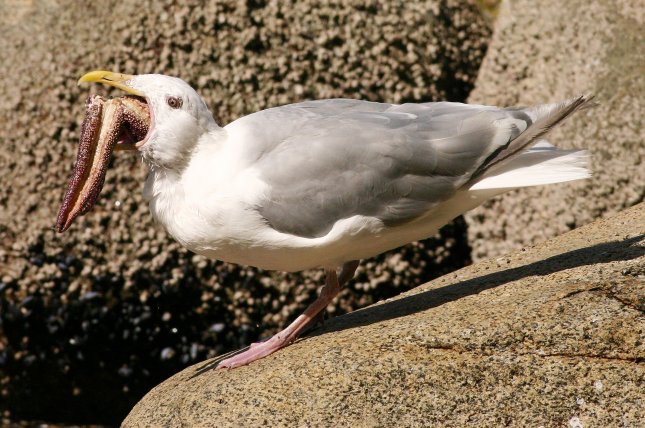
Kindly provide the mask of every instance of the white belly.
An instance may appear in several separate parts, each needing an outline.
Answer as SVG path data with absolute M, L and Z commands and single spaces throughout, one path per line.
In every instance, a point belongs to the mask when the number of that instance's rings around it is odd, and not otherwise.
M 327 235 L 317 238 L 304 238 L 277 232 L 264 223 L 262 229 L 243 228 L 235 230 L 220 229 L 218 236 L 213 235 L 206 241 L 175 237 L 191 250 L 206 257 L 243 265 L 248 265 L 270 270 L 289 271 L 299 271 L 316 267 L 335 268 L 347 261 L 368 258 L 414 241 L 427 238 L 433 235 L 443 226 L 461 214 L 479 205 L 487 199 L 500 192 L 460 192 L 450 200 L 441 204 L 424 216 L 414 221 L 399 226 L 387 228 L 378 219 L 358 216 L 337 222 Z M 263 219 L 251 219 L 251 223 L 256 224 Z
M 271 228 L 254 207 L 253 202 L 256 197 L 249 189 L 261 192 L 262 188 L 254 182 L 255 177 L 241 175 L 227 188 L 199 185 L 199 177 L 187 183 L 151 176 L 148 181 L 146 194 L 153 215 L 177 241 L 193 252 L 214 259 L 271 270 L 288 271 L 299 271 L 316 267 L 335 268 L 347 261 L 368 258 L 411 242 L 432 236 L 444 225 L 463 213 L 479 205 L 486 200 L 509 189 L 494 189 L 458 192 L 450 199 L 439 204 L 423 216 L 413 221 L 394 227 L 386 227 L 378 218 L 357 216 L 337 221 L 326 235 L 315 238 L 306 238 L 279 232 Z

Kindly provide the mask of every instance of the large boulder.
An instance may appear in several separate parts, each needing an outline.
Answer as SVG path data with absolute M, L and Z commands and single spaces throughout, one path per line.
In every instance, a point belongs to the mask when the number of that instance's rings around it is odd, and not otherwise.
M 496 24 L 493 38 L 469 102 L 502 105 L 525 105 L 559 101 L 581 93 L 594 93 L 599 104 L 597 108 L 582 112 L 556 129 L 549 137 L 552 143 L 567 148 L 589 148 L 593 179 L 578 183 L 523 189 L 490 202 L 466 215 L 474 260 L 499 255 L 515 248 L 540 241 L 643 201 L 645 197 L 645 115 L 645 11 L 642 0 L 589 1 L 585 0 L 560 1 L 556 0 L 515 0 L 503 2 Z
M 450 99 L 463 102 L 472 87 L 491 32 L 475 6 L 468 1 L 368 2 L 252 1 L 243 2 L 161 1 L 79 2 L 70 0 L 0 1 L 0 172 L 0 407 L 14 417 L 93 423 L 119 422 L 135 402 L 154 385 L 190 363 L 234 349 L 273 331 L 300 312 L 313 298 L 322 272 L 286 275 L 211 262 L 186 252 L 153 223 L 140 195 L 145 172 L 136 156 L 116 154 L 99 204 L 62 236 L 51 230 L 74 159 L 85 99 L 90 91 L 107 92 L 107 87 L 77 87 L 78 76 L 92 69 L 105 69 L 133 73 L 161 73 L 181 76 L 201 92 L 221 125 L 258 109 L 311 98 L 346 97 L 395 102 Z M 330 311 L 342 313 L 394 294 L 470 262 L 464 221 L 446 229 L 439 238 L 410 246 L 388 259 L 382 257 L 368 262 Z
M 600 220 L 533 247 L 528 247 L 499 258 L 486 260 L 440 278 L 397 297 L 332 320 L 314 334 L 266 358 L 233 370 L 214 370 L 217 359 L 193 365 L 155 388 L 138 403 L 123 423 L 123 427 L 166 426 L 330 426 L 341 427 L 366 426 L 640 426 L 645 419 L 643 388 L 645 381 L 645 203 L 605 220 Z

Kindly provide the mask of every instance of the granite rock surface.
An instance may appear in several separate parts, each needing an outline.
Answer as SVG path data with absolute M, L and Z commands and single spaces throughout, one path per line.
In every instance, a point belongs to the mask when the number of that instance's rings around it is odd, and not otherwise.
M 600 220 L 543 243 L 469 266 L 430 282 L 400 296 L 334 319 L 311 335 L 269 357 L 235 370 L 214 370 L 217 359 L 200 363 L 188 368 L 154 388 L 136 405 L 124 422 L 122 427 L 165 426 L 333 426 L 342 427 L 365 426 L 640 426 L 645 417 L 645 204 L 641 204 L 606 219 Z
M 469 241 L 473 249 L 473 260 L 496 256 L 528 244 L 536 243 L 643 201 L 645 197 L 645 52 L 645 9 L 641 0 L 592 1 L 576 0 L 563 2 L 555 0 L 515 0 L 503 2 L 495 25 L 494 36 L 468 102 L 498 105 L 527 105 L 560 101 L 582 93 L 594 93 L 600 106 L 579 113 L 550 133 L 548 139 L 561 148 L 589 148 L 593 178 L 582 182 L 522 189 L 491 201 L 467 214 Z

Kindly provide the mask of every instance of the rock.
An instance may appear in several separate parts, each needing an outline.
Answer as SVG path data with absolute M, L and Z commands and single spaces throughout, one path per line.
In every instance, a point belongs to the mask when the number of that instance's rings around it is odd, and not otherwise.
M 8 410 L 14 419 L 62 420 L 71 423 L 118 423 L 148 389 L 189 364 L 244 345 L 283 326 L 312 301 L 321 281 L 321 271 L 286 275 L 208 261 L 184 250 L 154 223 L 141 196 L 145 171 L 137 155 L 116 153 L 98 204 L 61 236 L 51 229 L 73 164 L 85 100 L 90 93 L 120 96 L 121 92 L 100 86 L 76 85 L 80 75 L 97 68 L 133 73 L 156 72 L 181 76 L 198 89 L 221 124 L 263 108 L 311 98 L 346 97 L 395 102 L 449 99 L 463 101 L 471 90 L 490 35 L 490 28 L 472 2 L 457 0 L 432 0 L 421 2 L 355 2 L 344 0 L 325 5 L 310 1 L 285 2 L 279 1 L 213 2 L 160 0 L 80 3 L 72 0 L 38 0 L 30 1 L 0 1 L 0 143 L 0 168 L 3 184 L 0 189 L 0 413 Z M 393 295 L 470 262 L 464 220 L 460 220 L 433 239 L 404 248 L 389 260 L 385 255 L 367 262 L 331 310 L 341 314 Z
M 331 320 L 322 329 L 269 357 L 235 370 L 213 370 L 217 359 L 193 365 L 154 388 L 137 404 L 123 423 L 123 427 L 152 426 L 567 426 L 639 426 L 645 418 L 643 387 L 645 380 L 645 203 L 537 245 L 461 269 L 397 297 Z
M 643 201 L 645 197 L 645 78 L 645 30 L 645 10 L 641 0 L 592 1 L 582 0 L 565 1 L 549 0 L 542 1 L 519 0 L 503 2 L 491 44 L 468 102 L 501 105 L 527 105 L 546 102 L 555 102 L 583 93 L 595 93 L 599 107 L 579 113 L 548 135 L 553 144 L 567 148 L 589 148 L 593 178 L 583 182 L 523 189 L 492 201 L 467 215 L 469 240 L 473 249 L 473 258 L 493 257 L 523 246 L 541 241 Z

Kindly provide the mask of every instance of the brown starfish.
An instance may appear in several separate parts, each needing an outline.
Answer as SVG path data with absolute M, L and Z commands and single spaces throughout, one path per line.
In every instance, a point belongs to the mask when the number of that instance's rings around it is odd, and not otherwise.
M 88 99 L 86 105 L 86 115 L 81 128 L 81 133 L 76 162 L 60 208 L 55 227 L 56 231 L 62 232 L 68 229 L 75 218 L 86 213 L 94 206 L 102 189 L 109 162 L 113 151 L 134 149 L 136 142 L 144 139 L 150 127 L 150 114 L 147 104 L 142 98 L 134 96 L 125 96 L 108 100 L 98 95 L 91 95 Z

